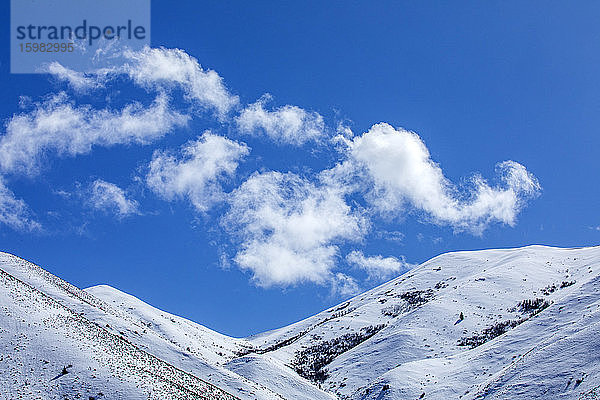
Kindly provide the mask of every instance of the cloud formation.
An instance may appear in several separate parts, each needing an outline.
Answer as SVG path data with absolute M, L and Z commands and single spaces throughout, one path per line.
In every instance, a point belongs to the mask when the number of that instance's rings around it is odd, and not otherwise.
M 433 223 L 450 225 L 456 228 L 480 232 L 490 223 L 498 222 L 513 226 L 517 216 L 527 199 L 537 195 L 540 189 L 537 179 L 521 165 L 513 161 L 505 161 L 497 165 L 501 185 L 492 187 L 479 175 L 472 178 L 470 191 L 462 192 L 445 177 L 440 166 L 431 159 L 429 151 L 421 139 L 416 133 L 396 128 L 384 123 L 373 125 L 370 130 L 362 135 L 351 139 L 343 139 L 347 145 L 348 162 L 338 165 L 337 174 L 347 180 L 351 173 L 362 174 L 371 185 L 371 189 L 367 196 L 372 205 L 380 211 L 398 214 L 408 208 L 424 212 Z
M 222 117 L 239 103 L 239 98 L 229 93 L 222 79 L 216 71 L 203 69 L 195 58 L 179 49 L 154 48 L 146 47 L 139 51 L 125 51 L 124 55 L 128 62 L 117 72 L 124 72 L 138 85 L 155 88 L 158 86 L 168 88 L 176 85 L 183 89 L 187 98 L 203 107 L 216 110 L 219 116 Z
M 356 280 L 352 277 L 342 273 L 337 272 L 331 280 L 331 291 L 333 295 L 340 295 L 346 297 L 358 294 L 361 290 L 359 285 Z
M 197 210 L 203 212 L 207 211 L 213 203 L 222 199 L 223 195 L 221 183 L 224 179 L 233 175 L 241 159 L 249 153 L 249 148 L 245 145 L 211 133 L 207 131 L 195 141 L 189 142 L 182 147 L 179 156 L 163 151 L 155 151 L 146 178 L 147 185 L 156 193 L 165 199 L 170 200 L 187 197 Z
M 251 271 L 253 279 L 259 286 L 288 285 L 303 282 L 311 282 L 322 284 L 330 282 L 334 277 L 332 270 L 335 268 L 339 242 L 360 239 L 365 229 L 366 221 L 348 206 L 339 192 L 334 188 L 315 184 L 292 173 L 269 172 L 254 174 L 233 192 L 229 200 L 231 208 L 224 218 L 224 225 L 238 236 L 242 246 L 233 259 L 242 269 Z
M 264 134 L 276 143 L 283 144 L 289 144 L 299 146 L 304 144 L 309 141 L 316 141 L 323 137 L 325 130 L 325 124 L 322 116 L 315 112 L 308 112 L 303 109 L 296 106 L 287 105 L 278 108 L 273 111 L 269 111 L 264 108 L 265 103 L 270 97 L 265 97 L 257 102 L 249 105 L 241 111 L 240 115 L 236 117 L 236 123 L 240 132 L 247 134 Z
M 98 179 L 91 184 L 90 191 L 90 195 L 89 199 L 91 204 L 94 208 L 99 210 L 115 212 L 119 217 L 123 217 L 135 214 L 138 214 L 138 205 L 137 201 L 129 199 L 126 196 L 125 191 L 114 184 Z
M 349 294 L 358 291 L 358 281 L 340 270 L 340 245 L 365 239 L 370 224 L 379 217 L 416 215 L 424 221 L 478 234 L 494 222 L 513 226 L 524 205 L 541 191 L 537 179 L 522 165 L 514 161 L 497 163 L 497 183 L 491 184 L 479 175 L 471 176 L 468 185 L 456 185 L 444 176 L 443 170 L 431 157 L 425 144 L 417 134 L 381 122 L 357 137 L 343 122 L 336 128 L 340 134 L 333 142 L 337 145 L 339 161 L 334 167 L 304 178 L 293 173 L 256 172 L 231 193 L 224 193 L 223 184 L 234 176 L 241 162 L 250 152 L 248 146 L 208 131 L 182 146 L 178 152 L 156 150 L 148 166 L 145 183 L 157 196 L 170 201 L 187 199 L 198 212 L 206 213 L 218 202 L 225 201 L 229 209 L 220 222 L 235 238 L 237 249 L 233 261 L 242 269 L 250 272 L 259 286 L 283 286 L 306 282 L 329 284 L 336 293 Z M 37 174 L 45 157 L 86 155 L 96 146 L 151 143 L 198 116 L 195 109 L 207 110 L 224 126 L 249 135 L 264 136 L 275 143 L 297 146 L 326 144 L 327 128 L 321 115 L 293 105 L 267 108 L 270 96 L 266 95 L 253 104 L 241 105 L 238 97 L 230 92 L 217 72 L 203 68 L 196 59 L 182 50 L 147 47 L 140 51 L 127 50 L 118 54 L 126 60 L 124 64 L 84 74 L 53 63 L 47 66 L 49 73 L 78 92 L 105 88 L 124 79 L 145 90 L 155 100 L 145 106 L 135 101 L 121 109 L 95 109 L 88 105 L 80 105 L 61 92 L 34 106 L 33 110 L 15 115 L 7 121 L 5 134 L 0 137 L 0 173 Z M 402 257 L 365 256 L 361 251 L 352 251 L 346 257 L 346 264 L 366 272 L 370 279 L 386 279 L 411 267 Z M 96 209 L 112 210 L 121 217 L 138 213 L 138 204 L 113 184 L 97 179 L 90 188 L 92 203 Z M 37 224 L 29 219 L 27 206 L 5 187 L 0 179 L 0 222 L 18 229 L 30 229 Z M 377 239 L 402 240 L 403 233 L 394 230 Z M 182 93 L 184 101 L 171 102 Z
M 73 156 L 89 153 L 93 146 L 108 146 L 133 143 L 146 144 L 187 123 L 188 117 L 173 110 L 169 107 L 167 95 L 162 94 L 157 96 L 150 106 L 145 107 L 139 103 L 132 103 L 120 110 L 115 111 L 107 109 L 98 110 L 86 105 L 76 107 L 65 93 L 59 93 L 43 103 L 37 104 L 32 112 L 15 115 L 8 121 L 5 134 L 0 139 L 0 168 L 6 172 L 18 172 L 30 175 L 38 173 L 42 156 L 52 152 L 60 156 Z
M 0 176 L 0 223 L 9 226 L 15 230 L 28 231 L 39 230 L 42 226 L 38 223 L 30 218 L 30 212 L 28 207 L 24 201 L 16 198 L 13 192 L 5 186 L 3 179 Z
M 105 83 L 120 76 L 126 76 L 137 85 L 153 91 L 168 92 L 175 88 L 183 90 L 186 99 L 203 108 L 214 110 L 220 118 L 224 118 L 227 113 L 238 106 L 239 98 L 228 91 L 222 79 L 216 71 L 203 69 L 196 59 L 180 49 L 152 48 L 147 46 L 140 50 L 117 50 L 113 56 L 125 60 L 122 65 L 111 67 L 100 68 L 85 74 L 65 67 L 56 62 L 50 63 L 45 70 L 57 79 L 67 82 L 73 89 L 85 91 L 89 89 L 103 87 Z
M 81 72 L 70 69 L 55 61 L 47 65 L 45 73 L 46 72 L 54 76 L 56 79 L 67 82 L 75 91 L 85 91 L 96 88 L 101 86 L 101 80 L 96 76 L 88 76 Z
M 404 257 L 399 258 L 391 257 L 384 257 L 380 255 L 370 257 L 366 257 L 361 251 L 352 251 L 345 257 L 348 263 L 355 267 L 365 271 L 368 275 L 370 279 L 381 280 L 387 279 L 406 271 L 413 266 L 405 261 Z

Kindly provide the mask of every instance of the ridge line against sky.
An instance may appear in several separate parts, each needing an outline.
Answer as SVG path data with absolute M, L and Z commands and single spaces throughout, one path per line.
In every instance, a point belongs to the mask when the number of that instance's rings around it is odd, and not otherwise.
M 350 273 L 354 269 L 364 270 L 370 279 L 386 279 L 411 267 L 401 256 L 365 255 L 358 250 L 342 254 L 342 245 L 365 242 L 375 219 L 393 221 L 400 227 L 404 218 L 415 218 L 429 224 L 451 227 L 455 232 L 480 235 L 492 224 L 514 226 L 523 207 L 540 193 L 541 187 L 535 176 L 522 165 L 511 160 L 497 162 L 494 184 L 476 173 L 460 184 L 450 182 L 417 133 L 383 123 L 374 124 L 368 131 L 357 135 L 346 125 L 328 126 L 320 113 L 291 105 L 267 107 L 273 100 L 268 94 L 252 103 L 244 104 L 227 87 L 216 71 L 203 69 L 195 58 L 180 49 L 146 48 L 140 51 L 123 51 L 127 62 L 121 66 L 83 74 L 54 63 L 48 66 L 50 76 L 65 87 L 36 101 L 24 101 L 24 110 L 8 119 L 0 139 L 0 222 L 12 229 L 38 231 L 45 229 L 23 199 L 18 199 L 7 186 L 7 178 L 36 180 L 45 173 L 44 161 L 50 158 L 72 158 L 119 145 L 151 145 L 183 128 L 196 119 L 209 118 L 219 125 L 198 134 L 179 148 L 156 147 L 151 160 L 141 160 L 145 165 L 136 181 L 167 202 L 186 200 L 201 216 L 226 209 L 215 217 L 220 228 L 229 235 L 233 250 L 225 258 L 248 273 L 255 285 L 284 287 L 301 283 L 328 285 L 341 293 L 355 293 L 360 285 Z M 254 154 L 254 149 L 244 142 L 245 138 L 257 138 L 281 146 L 327 151 L 335 161 L 322 171 L 303 173 L 258 168 L 236 187 L 227 192 L 223 185 L 235 181 L 237 170 L 251 157 L 269 157 Z M 81 195 L 96 210 L 113 213 L 117 218 L 144 218 L 144 204 L 120 187 L 99 177 Z M 97 108 L 80 100 L 89 95 L 99 97 L 123 79 L 143 91 L 146 98 L 122 100 L 124 105 Z

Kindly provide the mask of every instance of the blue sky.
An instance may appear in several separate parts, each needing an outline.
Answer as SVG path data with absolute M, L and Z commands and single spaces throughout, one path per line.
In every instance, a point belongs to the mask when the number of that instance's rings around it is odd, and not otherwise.
M 304 2 L 297 4 L 230 2 L 152 2 L 152 49 L 130 55 L 130 64 L 104 79 L 98 74 L 10 75 L 8 44 L 0 54 L 0 86 L 2 90 L 0 152 L 0 248 L 36 263 L 79 287 L 107 283 L 159 307 L 230 335 L 243 336 L 284 325 L 317 312 L 436 255 L 447 251 L 543 244 L 569 247 L 596 245 L 600 237 L 598 165 L 600 7 L 599 3 L 501 2 L 439 4 L 435 2 Z M 58 117 L 60 111 L 82 120 L 54 130 L 40 122 L 41 114 Z M 9 43 L 7 2 L 2 4 L 2 42 Z M 137 101 L 139 107 L 124 118 L 123 109 Z M 99 124 L 113 117 L 113 126 Z

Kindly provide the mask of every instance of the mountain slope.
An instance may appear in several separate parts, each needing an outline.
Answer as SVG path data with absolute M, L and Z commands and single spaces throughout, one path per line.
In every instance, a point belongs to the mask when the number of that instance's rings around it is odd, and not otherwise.
M 13 398 L 17 395 L 23 398 L 60 398 L 85 395 L 89 398 L 103 397 L 136 399 L 141 398 L 214 399 L 233 399 L 236 398 L 186 372 L 182 371 L 139 349 L 121 336 L 116 335 L 88 320 L 64 305 L 5 272 L 0 270 L 0 282 L 2 286 L 1 313 L 2 338 L 0 342 L 3 356 L 0 371 L 3 398 Z
M 208 383 L 213 382 L 239 397 L 267 399 L 278 398 L 274 393 L 230 371 L 211 364 L 182 350 L 178 344 L 166 340 L 136 318 L 63 281 L 40 268 L 17 257 L 3 253 L 0 257 L 0 348 L 3 354 L 0 368 L 0 399 L 14 399 L 15 393 L 25 398 L 77 398 L 77 396 L 140 399 L 232 399 L 236 397 Z
M 343 397 L 376 399 L 397 398 L 457 398 L 464 395 L 489 397 L 525 386 L 532 391 L 526 398 L 536 398 L 539 384 L 545 382 L 546 398 L 559 398 L 570 393 L 562 390 L 570 379 L 574 382 L 586 373 L 586 377 L 574 390 L 574 383 L 567 389 L 582 393 L 600 384 L 598 375 L 600 340 L 594 337 L 598 324 L 596 310 L 600 305 L 600 293 L 597 288 L 600 265 L 600 248 L 566 249 L 531 246 L 519 249 L 448 253 L 430 260 L 406 274 L 344 303 L 293 325 L 249 338 L 258 350 L 286 364 L 294 364 L 302 374 L 321 380 L 323 386 Z M 550 355 L 552 345 L 565 351 L 560 364 L 539 362 Z M 539 309 L 523 310 L 519 303 L 529 299 L 533 305 L 538 298 Z M 546 377 L 537 383 L 521 380 L 527 374 Z M 568 351 L 566 343 L 580 343 L 579 348 Z M 579 351 L 590 355 L 586 358 L 575 359 Z M 486 341 L 483 345 L 470 349 L 471 345 Z M 467 346 L 459 346 L 461 339 Z M 508 331 L 494 339 L 503 330 Z
M 526 248 L 448 253 L 431 259 L 406 274 L 321 313 L 291 325 L 243 339 L 230 338 L 195 323 L 162 311 L 109 286 L 96 286 L 83 291 L 14 256 L 0 253 L 0 398 L 50 398 L 78 394 L 94 398 L 162 398 L 321 399 L 507 399 L 591 399 L 600 398 L 600 247 L 571 249 L 530 246 Z M 67 374 L 61 375 L 62 367 L 68 365 Z
M 211 395 L 210 399 L 234 398 L 225 391 L 241 399 L 333 399 L 332 395 L 316 388 L 307 380 L 298 376 L 290 368 L 276 364 L 268 371 L 226 366 L 237 354 L 245 352 L 253 346 L 245 340 L 227 337 L 188 320 L 167 313 L 148 305 L 136 298 L 105 285 L 80 290 L 33 264 L 12 255 L 0 252 L 0 306 L 3 312 L 0 321 L 2 354 L 10 355 L 0 362 L 0 371 L 12 371 L 0 377 L 0 394 L 0 399 L 13 399 L 12 393 L 21 393 L 23 382 L 35 381 L 31 392 L 24 392 L 23 398 L 34 398 L 33 393 L 43 393 L 50 398 L 80 395 L 91 397 L 100 393 L 109 398 L 157 398 L 197 398 L 206 392 Z M 53 348 L 52 356 L 33 364 L 28 360 L 40 359 L 46 348 Z M 64 319 L 62 313 L 69 317 L 68 323 L 56 324 L 53 319 Z M 62 366 L 72 365 L 67 375 L 61 375 Z M 147 369 L 146 362 L 150 365 L 159 364 L 162 370 Z M 63 385 L 74 379 L 80 386 Z M 262 382 L 276 382 L 271 389 Z M 197 387 L 197 393 L 190 395 L 188 391 Z M 122 353 L 128 353 L 130 358 L 123 358 Z
M 165 345 L 151 340 L 153 336 L 140 337 L 140 345 L 146 347 L 154 354 L 174 364 L 185 363 L 186 368 L 193 368 L 198 359 L 249 383 L 257 387 L 252 391 L 236 393 L 243 398 L 253 398 L 257 395 L 261 398 L 275 398 L 318 400 L 332 400 L 334 396 L 316 388 L 311 382 L 299 376 L 291 369 L 267 356 L 239 357 L 239 354 L 249 353 L 253 345 L 244 339 L 236 339 L 220 334 L 188 320 L 162 311 L 151 306 L 132 296 L 105 285 L 101 285 L 85 289 L 86 292 L 114 307 L 135 317 L 145 328 L 180 349 L 179 351 L 195 357 L 193 358 L 183 358 L 177 353 L 175 357 L 162 349 Z M 226 377 L 221 374 L 216 375 L 214 371 L 200 371 L 207 380 L 216 384 L 222 383 Z M 231 390 L 235 390 L 236 380 L 227 383 Z

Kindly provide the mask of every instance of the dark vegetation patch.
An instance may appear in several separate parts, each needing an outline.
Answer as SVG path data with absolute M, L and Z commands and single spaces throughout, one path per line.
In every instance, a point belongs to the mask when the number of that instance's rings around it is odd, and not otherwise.
M 252 353 L 263 354 L 271 352 L 294 343 L 300 339 L 311 331 L 329 321 L 346 315 L 354 311 L 356 308 L 347 306 L 351 303 L 347 302 L 329 312 L 333 312 L 333 313 L 317 323 L 305 329 L 290 337 L 263 348 L 258 348 L 252 347 L 241 349 L 235 353 L 235 357 L 241 357 Z
M 515 308 L 511 309 L 511 311 L 518 311 L 524 314 L 536 314 L 547 308 L 550 304 L 549 302 L 541 298 L 534 298 L 536 299 L 531 299 L 520 301 Z
M 407 307 L 403 304 L 396 304 L 389 306 L 382 309 L 381 312 L 383 315 L 388 316 L 393 318 L 398 316 L 398 315 L 402 314 Z
M 381 311 L 383 315 L 391 317 L 396 317 L 401 314 L 412 310 L 426 303 L 434 298 L 435 291 L 431 288 L 426 290 L 414 290 L 405 292 L 395 297 L 398 297 L 405 301 L 401 302 L 403 303 L 391 305 L 382 309 Z
M 560 289 L 562 289 L 573 285 L 577 282 L 574 280 L 572 281 L 563 281 L 559 284 L 552 284 L 547 286 L 540 290 L 542 294 L 547 296 L 556 291 Z
M 318 343 L 312 346 L 296 352 L 292 365 L 295 371 L 301 376 L 315 382 L 322 382 L 326 380 L 328 376 L 328 372 L 325 367 L 341 354 L 355 347 L 368 339 L 385 327 L 384 323 L 379 325 L 363 327 L 359 332 L 345 334 L 336 338 Z
M 418 290 L 408 291 L 401 294 L 400 297 L 404 300 L 410 305 L 414 307 L 417 307 L 426 303 L 434 297 L 434 289 L 428 289 L 426 290 Z
M 537 298 L 533 299 L 528 299 L 521 301 L 514 307 L 512 307 L 509 311 L 521 313 L 522 317 L 516 319 L 497 322 L 490 326 L 485 328 L 481 332 L 468 337 L 463 337 L 458 340 L 458 346 L 465 346 L 471 349 L 475 348 L 503 334 L 538 314 L 548 307 L 549 307 L 551 303 L 541 298 Z
M 448 287 L 450 285 L 447 282 L 443 281 L 438 281 L 434 287 L 434 288 L 438 290 Z

